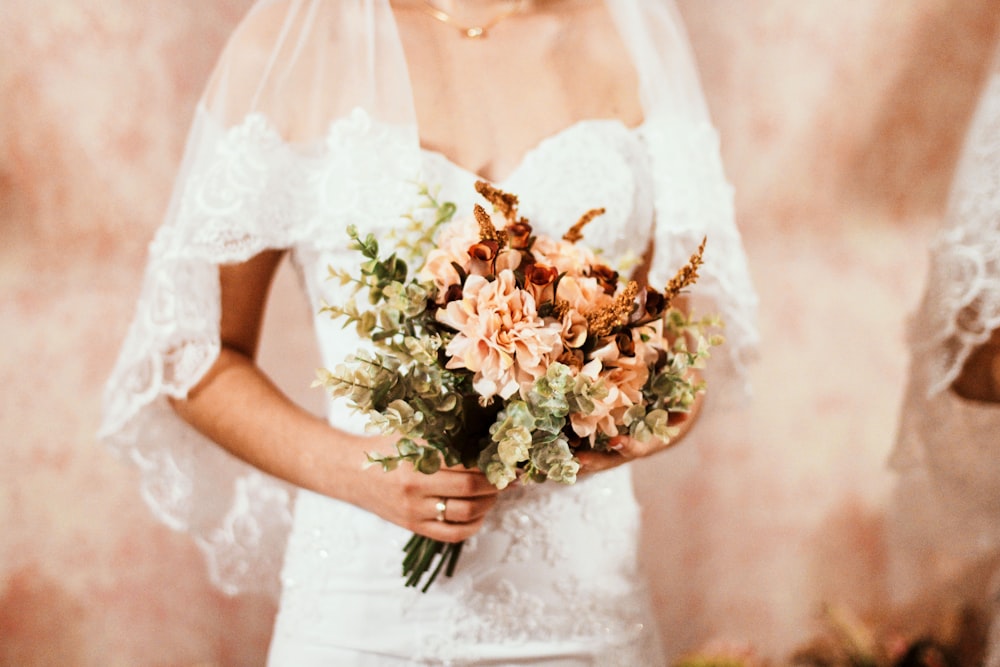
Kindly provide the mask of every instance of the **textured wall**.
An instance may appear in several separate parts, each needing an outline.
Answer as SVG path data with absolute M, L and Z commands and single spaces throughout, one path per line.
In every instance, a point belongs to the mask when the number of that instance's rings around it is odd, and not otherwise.
M 994 1 L 681 0 L 737 196 L 740 223 L 761 297 L 762 356 L 754 370 L 756 407 L 698 452 L 677 450 L 677 474 L 662 502 L 675 505 L 674 539 L 663 553 L 677 574 L 660 609 L 678 649 L 720 638 L 755 644 L 766 654 L 780 655 L 813 632 L 820 602 L 842 602 L 864 610 L 884 608 L 894 593 L 887 589 L 883 515 L 892 480 L 885 468 L 904 376 L 903 322 L 922 285 L 926 241 L 943 204 L 949 177 L 995 32 Z M 0 436 L 0 665 L 259 665 L 274 611 L 260 599 L 226 599 L 209 588 L 196 548 L 151 519 L 136 495 L 134 474 L 94 443 L 100 391 L 133 308 L 145 248 L 166 201 L 192 107 L 222 40 L 250 0 L 130 3 L 123 0 L 3 0 L 0 9 Z

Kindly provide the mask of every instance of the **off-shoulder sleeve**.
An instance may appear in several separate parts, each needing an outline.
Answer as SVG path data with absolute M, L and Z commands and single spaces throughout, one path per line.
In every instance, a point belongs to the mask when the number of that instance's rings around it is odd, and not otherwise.
M 190 532 L 206 555 L 213 580 L 226 592 L 261 589 L 276 594 L 277 578 L 290 519 L 291 487 L 245 464 L 199 434 L 175 414 L 167 400 L 184 397 L 213 364 L 220 350 L 220 295 L 218 265 L 245 260 L 264 250 L 289 248 L 311 227 L 310 199 L 301 183 L 308 182 L 312 165 L 289 148 L 263 117 L 251 117 L 238 126 L 224 131 L 203 114 L 195 121 L 197 149 L 188 155 L 167 218 L 153 240 L 134 317 L 105 390 L 103 417 L 99 435 L 117 452 L 140 467 L 142 495 L 157 517 L 174 529 Z
M 157 517 L 175 529 L 188 531 L 206 554 L 212 578 L 226 592 L 261 590 L 277 594 L 279 572 L 288 533 L 294 489 L 245 464 L 199 434 L 171 410 L 169 398 L 183 398 L 213 364 L 220 350 L 220 265 L 242 262 L 267 249 L 319 252 L 345 245 L 344 227 L 352 223 L 370 231 L 394 222 L 401 189 L 415 176 L 416 133 L 405 59 L 387 0 L 258 0 L 231 36 L 200 101 L 166 216 L 152 243 L 134 317 L 105 389 L 100 438 L 141 469 L 142 494 Z

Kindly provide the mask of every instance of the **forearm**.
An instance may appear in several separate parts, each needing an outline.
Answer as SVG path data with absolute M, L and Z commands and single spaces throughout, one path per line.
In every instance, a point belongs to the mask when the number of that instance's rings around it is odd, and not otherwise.
M 967 399 L 985 402 L 1000 403 L 1000 330 L 996 330 L 988 341 L 974 350 L 966 361 L 961 372 L 952 385 L 954 391 L 960 396 Z
M 195 428 L 231 453 L 263 471 L 302 487 L 349 502 L 356 502 L 359 473 L 365 460 L 364 452 L 371 446 L 370 439 L 333 429 L 323 420 L 309 413 L 288 399 L 247 356 L 224 347 L 216 363 L 186 399 L 172 402 L 176 412 Z

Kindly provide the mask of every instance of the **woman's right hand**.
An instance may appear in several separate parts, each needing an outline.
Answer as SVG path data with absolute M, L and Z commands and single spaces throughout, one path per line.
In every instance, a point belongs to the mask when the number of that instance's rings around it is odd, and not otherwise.
M 418 472 L 407 462 L 388 472 L 376 466 L 359 471 L 358 484 L 353 503 L 391 522 L 415 533 L 443 542 L 452 543 L 465 540 L 479 531 L 488 512 L 497 503 L 499 490 L 488 481 L 482 472 L 459 465 L 443 468 L 432 474 Z M 380 440 L 374 440 L 366 451 L 382 448 Z M 439 513 L 439 503 L 444 503 L 444 511 Z
M 220 334 L 222 348 L 214 365 L 184 399 L 174 399 L 171 403 L 179 415 L 227 450 L 261 470 L 301 487 L 349 502 L 407 529 L 443 542 L 459 542 L 475 534 L 497 499 L 497 490 L 480 472 L 459 467 L 445 468 L 431 475 L 416 472 L 407 464 L 392 472 L 364 468 L 367 451 L 391 449 L 395 439 L 388 437 L 372 438 L 333 429 L 325 419 L 309 413 L 285 397 L 254 362 L 267 292 L 282 253 L 269 250 L 243 263 L 223 266 L 219 269 L 222 311 Z M 437 521 L 439 501 L 447 504 L 442 521 Z

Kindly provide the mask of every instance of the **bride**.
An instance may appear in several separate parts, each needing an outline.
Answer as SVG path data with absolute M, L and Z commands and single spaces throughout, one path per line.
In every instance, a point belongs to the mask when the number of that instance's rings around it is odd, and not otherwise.
M 739 389 L 743 359 L 754 341 L 752 291 L 717 148 L 678 15 L 669 2 L 628 0 L 259 0 L 233 34 L 199 105 L 167 218 L 153 241 L 137 313 L 106 391 L 102 437 L 144 469 L 144 497 L 164 522 L 191 533 L 206 554 L 213 578 L 227 593 L 265 587 L 281 595 L 269 660 L 272 665 L 655 665 L 664 662 L 644 579 L 636 563 L 639 517 L 628 462 L 664 448 L 626 441 L 618 452 L 582 455 L 583 474 L 576 485 L 525 485 L 499 492 L 479 473 L 455 467 L 430 476 L 402 469 L 389 474 L 362 468 L 366 452 L 390 448 L 391 441 L 363 436 L 363 421 L 333 400 L 322 419 L 285 399 L 254 362 L 270 280 L 283 256 L 292 258 L 312 305 L 339 298 L 326 267 L 354 267 L 346 226 L 386 237 L 418 198 L 417 182 L 431 185 L 462 211 L 472 211 L 478 178 L 520 195 L 521 212 L 543 233 L 559 234 L 589 208 L 606 207 L 607 213 L 587 227 L 586 241 L 613 262 L 642 257 L 640 276 L 661 286 L 707 235 L 706 263 L 689 301 L 699 312 L 720 312 L 727 323 L 725 354 L 713 359 L 709 402 L 729 384 Z M 399 552 L 411 530 L 442 541 L 467 541 L 457 571 L 424 594 L 402 586 Z M 354 334 L 316 314 L 315 327 L 324 366 L 332 367 L 359 344 Z

